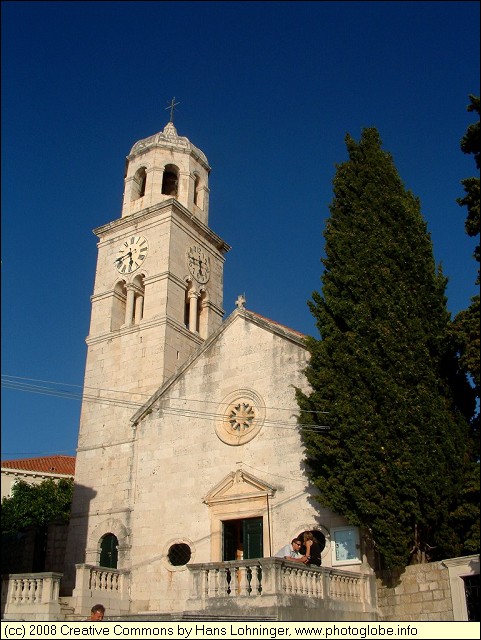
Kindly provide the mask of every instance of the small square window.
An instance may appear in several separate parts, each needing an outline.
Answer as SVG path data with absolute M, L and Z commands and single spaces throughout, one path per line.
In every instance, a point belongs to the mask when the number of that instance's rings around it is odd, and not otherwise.
M 332 566 L 336 566 L 354 564 L 361 564 L 361 553 L 359 539 L 358 527 L 338 527 L 331 529 L 332 551 Z

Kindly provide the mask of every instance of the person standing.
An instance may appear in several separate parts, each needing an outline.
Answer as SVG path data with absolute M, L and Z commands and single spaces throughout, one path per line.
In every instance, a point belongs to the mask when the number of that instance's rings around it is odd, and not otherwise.
M 311 532 L 305 532 L 303 535 L 303 540 L 306 551 L 305 550 L 305 555 L 307 558 L 307 563 L 312 564 L 317 566 L 321 566 L 321 554 L 322 550 L 320 545 Z

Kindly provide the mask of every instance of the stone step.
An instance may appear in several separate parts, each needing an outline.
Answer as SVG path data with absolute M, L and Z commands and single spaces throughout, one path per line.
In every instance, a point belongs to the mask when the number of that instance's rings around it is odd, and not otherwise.
M 103 620 L 108 621 L 141 622 L 164 622 L 168 623 L 173 622 L 269 622 L 277 622 L 277 616 L 271 615 L 250 615 L 248 614 L 240 616 L 210 614 L 204 611 L 195 612 L 159 613 L 149 613 L 129 614 L 122 616 L 106 616 Z
M 256 616 L 247 615 L 241 616 L 213 615 L 204 614 L 200 615 L 187 615 L 183 614 L 181 621 L 188 622 L 236 622 L 240 623 L 245 622 L 277 622 L 277 617 L 275 616 L 260 615 Z

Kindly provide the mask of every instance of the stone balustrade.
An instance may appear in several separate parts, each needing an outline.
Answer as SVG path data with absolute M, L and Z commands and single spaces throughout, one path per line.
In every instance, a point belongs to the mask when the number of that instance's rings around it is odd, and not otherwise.
M 5 602 L 1 604 L 4 608 L 4 620 L 58 620 L 60 615 L 60 606 L 58 601 L 60 581 L 62 574 L 51 572 L 41 573 L 11 574 L 3 578 L 5 585 L 4 596 Z
M 77 614 L 88 615 L 92 606 L 98 603 L 102 603 L 111 615 L 121 615 L 129 612 L 130 604 L 129 590 L 130 580 L 130 571 L 115 569 L 86 564 L 76 564 L 76 579 L 75 588 L 72 595 L 72 604 Z
M 375 576 L 330 568 L 308 566 L 275 557 L 248 560 L 187 565 L 191 579 L 190 597 L 179 605 L 181 610 L 206 614 L 235 616 L 253 612 L 281 621 L 294 620 L 378 620 Z M 17 574 L 5 576 L 3 596 L 4 620 L 61 620 L 62 614 L 58 599 L 61 574 L 51 573 Z M 76 567 L 76 586 L 68 604 L 74 608 L 76 617 L 87 617 L 93 604 L 102 603 L 111 616 L 127 616 L 130 612 L 130 574 L 127 570 L 112 569 L 79 563 Z
M 277 558 L 265 558 L 260 559 L 188 565 L 192 578 L 188 608 L 195 610 L 217 610 L 218 613 L 236 607 L 240 610 L 254 607 L 264 609 L 266 614 L 281 616 L 283 608 L 297 606 L 308 616 L 294 619 L 310 619 L 307 613 L 310 609 L 315 609 L 313 619 L 342 619 L 343 615 L 352 615 L 354 611 L 362 619 L 377 619 L 377 602 L 374 575 L 359 573 L 330 568 L 307 566 Z

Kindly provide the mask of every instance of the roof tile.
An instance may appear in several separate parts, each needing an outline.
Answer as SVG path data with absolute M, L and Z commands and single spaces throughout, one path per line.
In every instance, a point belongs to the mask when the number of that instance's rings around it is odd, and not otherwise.
M 39 472 L 74 476 L 76 456 L 55 455 L 49 456 L 23 459 L 2 461 L 0 467 L 14 470 Z

